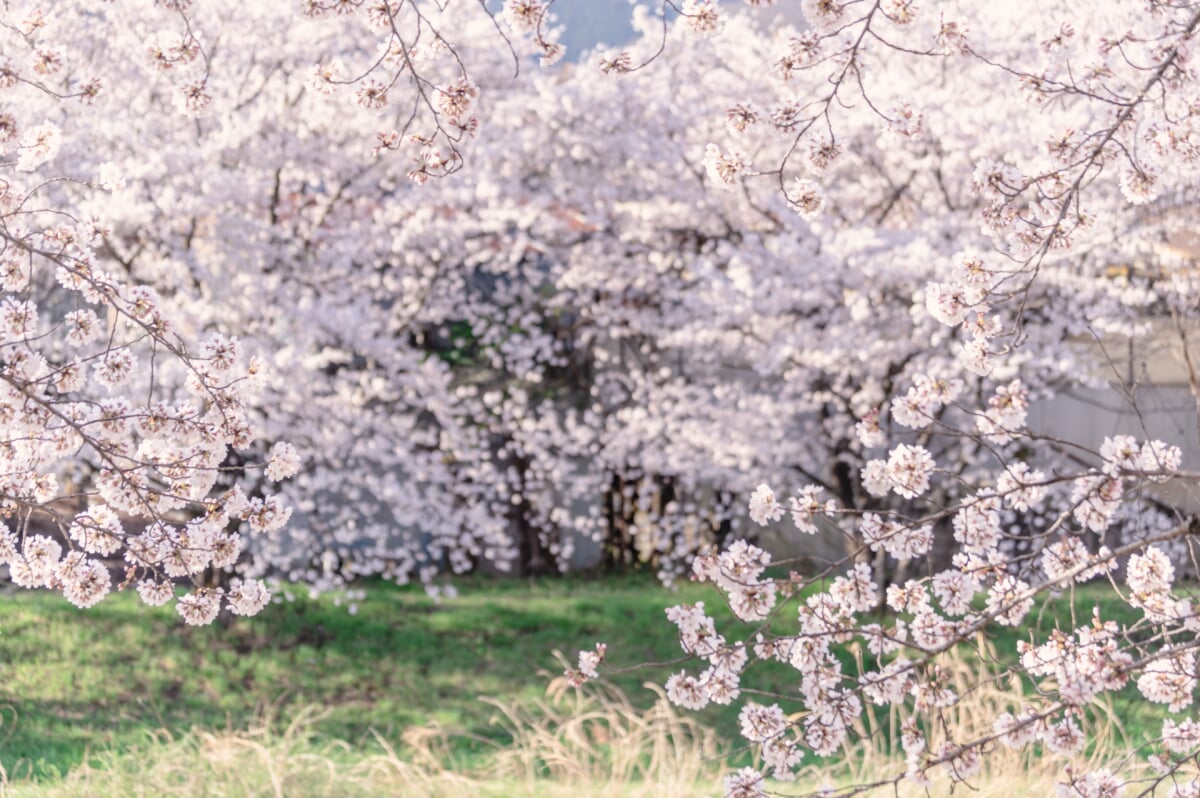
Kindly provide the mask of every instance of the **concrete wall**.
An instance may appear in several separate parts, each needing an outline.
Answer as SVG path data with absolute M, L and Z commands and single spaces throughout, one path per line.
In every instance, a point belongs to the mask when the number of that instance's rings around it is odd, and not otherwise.
M 1155 320 L 1145 334 L 1132 337 L 1109 336 L 1101 341 L 1079 342 L 1097 356 L 1096 377 L 1109 383 L 1107 388 L 1078 389 L 1032 406 L 1029 415 L 1029 428 L 1096 450 L 1107 435 L 1128 434 L 1140 439 L 1159 439 L 1179 447 L 1183 454 L 1182 471 L 1200 472 L 1200 410 L 1191 386 L 1188 366 L 1180 336 L 1171 319 Z M 1200 487 L 1195 480 L 1177 480 L 1155 492 L 1162 498 L 1185 512 L 1200 512 Z M 1200 331 L 1193 326 L 1188 332 L 1188 355 L 1196 368 L 1200 367 Z

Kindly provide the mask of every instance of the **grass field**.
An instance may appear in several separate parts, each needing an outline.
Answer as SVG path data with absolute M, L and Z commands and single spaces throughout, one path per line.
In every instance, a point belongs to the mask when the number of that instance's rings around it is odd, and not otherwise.
M 0 604 L 0 660 L 6 677 L 0 681 L 0 762 L 11 776 L 56 776 L 82 761 L 87 751 L 131 746 L 154 730 L 243 729 L 267 715 L 286 721 L 302 710 L 316 705 L 324 709 L 319 731 L 333 739 L 360 740 L 373 731 L 396 740 L 405 729 L 434 722 L 465 735 L 453 753 L 466 759 L 490 746 L 466 739 L 505 740 L 505 730 L 491 723 L 496 710 L 480 698 L 510 702 L 542 698 L 551 677 L 562 672 L 553 650 L 568 652 L 606 639 L 621 661 L 666 660 L 680 653 L 662 611 L 668 604 L 705 595 L 693 589 L 672 596 L 647 579 L 464 583 L 459 598 L 434 604 L 423 592 L 376 584 L 353 616 L 327 596 L 315 601 L 304 598 L 271 606 L 258 617 L 238 620 L 228 628 L 191 628 L 181 625 L 173 611 L 145 608 L 132 595 L 119 595 L 84 613 L 50 593 L 12 592 Z M 653 672 L 617 677 L 616 682 L 646 706 L 654 696 L 640 686 Z
M 533 707 L 562 669 L 553 650 L 569 654 L 605 640 L 613 664 L 673 661 L 680 651 L 662 610 L 673 603 L 701 600 L 718 609 L 720 598 L 702 586 L 688 585 L 670 594 L 649 578 L 632 576 L 538 581 L 466 581 L 458 598 L 435 603 L 418 590 L 373 584 L 353 616 L 330 596 L 274 604 L 255 619 L 239 619 L 227 628 L 188 628 L 171 611 L 145 608 L 131 595 L 119 595 L 84 613 L 50 593 L 12 592 L 0 602 L 0 719 L 0 762 L 13 784 L 32 779 L 50 786 L 83 764 L 103 770 L 124 767 L 115 758 L 132 749 L 151 759 L 167 740 L 189 740 L 182 750 L 201 751 L 203 739 L 243 740 L 242 749 L 284 739 L 286 752 L 313 751 L 352 770 L 368 757 L 415 751 L 413 729 L 437 728 L 422 739 L 434 741 L 441 770 L 469 770 L 492 760 L 522 732 L 490 699 L 505 707 Z M 998 652 L 1012 652 L 1016 638 L 1039 634 L 1068 619 L 1073 608 L 1084 618 L 1099 603 L 1106 618 L 1133 619 L 1103 588 L 1089 588 L 1054 602 L 1028 627 L 991 640 Z M 1129 691 L 1115 699 L 1114 711 L 1134 743 L 1163 715 Z M 648 710 L 658 698 L 642 682 L 664 680 L 669 667 L 616 675 L 610 680 L 628 695 L 634 709 Z M 794 671 L 759 663 L 756 686 L 786 693 L 795 690 Z M 699 715 L 726 741 L 736 740 L 736 708 L 713 708 Z

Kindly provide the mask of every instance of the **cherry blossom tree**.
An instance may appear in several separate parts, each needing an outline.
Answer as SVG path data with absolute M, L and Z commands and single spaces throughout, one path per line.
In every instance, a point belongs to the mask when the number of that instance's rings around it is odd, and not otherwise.
M 278 530 L 292 512 L 278 497 L 259 490 L 253 497 L 227 471 L 231 451 L 253 443 L 247 397 L 261 374 L 261 362 L 244 357 L 236 339 L 216 334 L 186 338 L 171 302 L 107 255 L 112 233 L 100 210 L 124 178 L 108 164 L 77 154 L 89 148 L 68 122 L 75 107 L 87 109 L 82 118 L 104 109 L 102 79 L 87 70 L 89 42 L 73 35 L 95 10 L 80 6 L 76 16 L 48 17 L 35 7 L 6 9 L 0 79 L 6 102 L 0 122 L 0 269 L 3 274 L 2 392 L 4 473 L 0 499 L 0 552 L 16 585 L 55 588 L 80 607 L 93 606 L 111 590 L 110 558 L 124 558 L 125 578 L 150 605 L 173 601 L 187 623 L 211 623 L 223 605 L 238 614 L 256 614 L 270 596 L 261 581 L 236 579 L 221 588 L 205 585 L 199 574 L 235 563 L 248 536 Z M 299 465 L 293 448 L 280 442 L 260 470 L 270 482 L 291 476 Z M 196 589 L 177 598 L 172 579 L 191 577 Z
M 428 6 L 295 8 L 227 3 L 200 9 L 171 5 L 146 18 L 132 7 L 98 4 L 82 32 L 77 19 L 31 25 L 30 40 L 73 37 L 73 63 L 102 75 L 115 88 L 88 106 L 58 111 L 68 144 L 55 162 L 101 178 L 112 197 L 89 202 L 106 223 L 98 259 L 119 268 L 167 303 L 191 335 L 219 335 L 252 360 L 258 379 L 242 403 L 268 441 L 292 437 L 306 462 L 302 474 L 283 494 L 301 513 L 287 532 L 247 540 L 240 568 L 256 575 L 281 574 L 322 586 L 381 571 L 404 582 L 416 574 L 427 580 L 443 568 L 461 573 L 483 559 L 505 568 L 521 553 L 511 538 L 511 510 L 530 469 L 511 476 L 520 453 L 498 441 L 523 421 L 479 386 L 540 379 L 543 356 L 517 347 L 506 326 L 519 322 L 494 285 L 524 297 L 545 281 L 522 239 L 506 234 L 514 216 L 532 212 L 479 201 L 472 185 L 439 180 L 440 197 L 419 193 L 416 184 L 454 173 L 478 124 L 468 115 L 479 88 L 463 73 L 469 63 L 489 91 L 509 90 L 518 78 L 522 39 L 505 34 L 485 9 L 460 17 Z M 251 495 L 262 492 L 258 471 L 243 466 L 267 453 L 246 437 L 222 464 L 225 476 L 241 474 Z M 461 367 L 461 348 L 438 339 L 449 326 L 476 328 L 471 368 Z M 412 110 L 377 86 L 387 71 L 389 88 L 402 81 L 415 92 Z M 558 51 L 534 24 L 531 45 L 546 58 Z M 61 98 L 33 93 L 29 115 Z M 453 47 L 437 33 L 442 23 L 454 22 Z M 138 55 L 115 63 L 108 55 L 115 50 Z M 526 347 L 549 345 L 541 334 Z M 519 10 L 507 17 L 524 27 Z
M 908 768 L 842 794 L 913 780 L 967 781 L 995 744 L 1078 752 L 1089 702 L 1132 681 L 1145 698 L 1181 713 L 1194 702 L 1196 613 L 1173 580 L 1187 568 L 1197 520 L 1162 497 L 1195 489 L 1182 460 L 1198 443 L 1124 434 L 1069 441 L 1028 425 L 1031 403 L 1116 378 L 1107 345 L 1170 318 L 1200 407 L 1190 342 L 1200 301 L 1189 246 L 1196 164 L 1193 40 L 1200 10 L 1190 3 L 1105 3 L 1083 15 L 1067 4 L 804 0 L 802 27 L 762 26 L 753 9 L 696 0 L 634 8 L 635 41 L 561 66 L 551 5 L 537 0 L 264 4 L 163 2 L 152 9 L 117 0 L 76 4 L 68 14 L 11 4 L 0 15 L 0 324 L 4 557 L 16 584 L 53 587 L 87 607 L 112 589 L 106 557 L 120 557 L 146 603 L 172 601 L 177 578 L 194 584 L 175 604 L 188 623 L 210 622 L 222 606 L 250 615 L 269 599 L 262 578 L 277 575 L 325 587 L 377 572 L 404 582 L 477 567 L 562 569 L 581 535 L 605 546 L 612 559 L 650 558 L 664 575 L 711 581 L 744 626 L 720 629 L 700 604 L 668 612 L 692 666 L 667 680 L 668 697 L 685 708 L 740 701 L 743 732 L 762 762 L 729 778 L 727 795 L 756 797 L 792 775 L 806 752 L 829 757 L 844 748 L 870 704 L 898 709 Z M 1145 617 L 1126 628 L 1101 616 L 1022 647 L 1015 671 L 1038 685 L 1037 697 L 994 719 L 992 734 L 963 738 L 944 718 L 958 698 L 943 682 L 938 663 L 990 625 L 1019 626 L 1042 598 L 1103 577 Z M 1143 789 L 1196 794 L 1194 721 L 1165 725 Z M 793 535 L 837 535 L 833 555 L 779 563 L 747 538 L 781 524 Z M 799 698 L 752 694 L 756 660 L 794 666 Z M 1103 772 L 1072 775 L 1063 794 L 1113 795 L 1124 776 Z M 607 648 L 582 653 L 573 681 L 595 678 Z M 858 638 L 871 656 L 848 667 L 836 648 Z M 1118 386 L 1136 414 L 1137 385 Z
M 1194 617 L 1191 600 L 1175 590 L 1172 551 L 1189 551 L 1197 520 L 1179 511 L 1154 511 L 1154 491 L 1169 481 L 1194 486 L 1195 475 L 1180 474 L 1181 444 L 1121 435 L 1083 444 L 1027 429 L 1028 402 L 1092 372 L 1063 345 L 1076 337 L 1134 333 L 1152 313 L 1171 314 L 1183 331 L 1195 308 L 1193 264 L 1166 251 L 1188 226 L 1192 173 L 1189 48 L 1199 13 L 1191 6 L 1109 8 L 1083 20 L 1064 7 L 944 5 L 932 16 L 907 3 L 806 3 L 807 31 L 779 31 L 774 54 L 756 57 L 736 18 L 721 33 L 742 45 L 713 69 L 719 76 L 746 57 L 748 76 L 775 70 L 778 84 L 747 80 L 767 97 L 743 91 L 728 113 L 730 135 L 705 147 L 705 164 L 713 186 L 752 193 L 763 178 L 811 226 L 824 254 L 902 264 L 923 283 L 907 303 L 890 298 L 923 328 L 924 352 L 853 403 L 828 399 L 857 438 L 843 461 L 851 489 L 830 491 L 823 472 L 781 497 L 765 482 L 749 497 L 748 514 L 758 524 L 790 523 L 802 534 L 828 522 L 843 530 L 848 555 L 816 573 L 774 563 L 761 548 L 742 542 L 693 561 L 693 577 L 713 583 L 745 628 L 719 630 L 702 605 L 672 608 L 682 648 L 700 667 L 670 676 L 667 695 L 684 708 L 741 702 L 742 731 L 763 762 L 729 778 L 727 796 L 767 795 L 766 776 L 788 781 L 807 752 L 829 757 L 844 749 L 871 703 L 900 710 L 908 770 L 833 792 L 849 794 L 938 777 L 968 784 L 996 743 L 1018 748 L 1039 741 L 1052 755 L 1078 753 L 1087 742 L 1080 723 L 1093 699 L 1133 682 L 1146 699 L 1182 712 L 1195 700 Z M 1019 626 L 1041 598 L 1103 576 L 1145 617 L 1128 627 L 1099 616 L 1020 648 L 1018 672 L 1038 686 L 1037 697 L 995 718 L 993 733 L 963 738 L 944 719 L 959 697 L 941 681 L 940 659 L 991 625 Z M 1189 763 L 1194 741 L 1171 719 L 1136 790 L 1147 795 L 1160 785 L 1181 796 L 1198 789 Z M 752 662 L 778 659 L 798 669 L 799 700 L 754 691 Z M 1067 776 L 1061 795 L 1116 795 L 1125 779 L 1107 770 Z M 837 646 L 858 638 L 872 655 L 855 670 L 835 657 Z M 582 653 L 572 680 L 593 678 L 607 650 Z M 934 549 L 938 533 L 952 535 L 955 553 L 947 562 Z M 863 271 L 851 276 L 851 292 L 878 287 Z M 711 34 L 718 25 L 687 18 L 683 24 Z M 779 629 L 793 613 L 799 616 L 799 633 Z M 873 614 L 882 597 L 890 614 L 882 624 Z M 1115 531 L 1112 547 L 1090 537 Z

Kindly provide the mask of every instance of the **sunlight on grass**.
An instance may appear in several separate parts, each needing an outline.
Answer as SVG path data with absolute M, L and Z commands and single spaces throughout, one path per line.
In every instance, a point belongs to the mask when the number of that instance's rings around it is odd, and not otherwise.
M 354 616 L 327 597 L 272 605 L 263 616 L 222 628 L 183 629 L 172 613 L 139 606 L 125 593 L 86 613 L 45 592 L 20 592 L 0 601 L 0 759 L 11 795 L 273 795 L 265 764 L 255 790 L 230 783 L 223 792 L 188 792 L 187 767 L 220 781 L 206 757 L 214 746 L 284 756 L 283 772 L 313 778 L 329 769 L 348 786 L 329 793 L 288 792 L 297 795 L 352 795 L 366 762 L 392 758 L 450 783 L 467 773 L 498 795 L 545 794 L 560 782 L 634 783 L 647 777 L 632 769 L 641 754 L 603 761 L 618 774 L 606 779 L 582 775 L 595 759 L 581 740 L 607 756 L 618 733 L 595 725 L 588 739 L 567 718 L 569 696 L 547 696 L 546 688 L 563 669 L 553 650 L 569 653 L 606 641 L 613 664 L 671 660 L 680 654 L 676 631 L 663 616 L 664 606 L 710 598 L 702 586 L 688 584 L 671 594 L 647 578 L 614 577 L 543 582 L 467 582 L 460 599 L 436 605 L 421 592 L 374 584 Z M 967 678 L 1012 662 L 1017 639 L 1042 639 L 1056 624 L 1069 622 L 1070 608 L 1100 605 L 1106 619 L 1121 609 L 1105 586 L 1092 586 L 1054 601 L 1028 628 L 997 630 L 964 646 L 964 672 L 956 676 L 964 701 L 957 710 L 978 720 L 1015 707 L 973 706 L 975 699 L 1000 701 L 1003 684 L 967 690 Z M 879 710 L 862 729 L 867 738 L 840 757 L 860 770 L 809 761 L 811 785 L 869 777 L 872 781 L 903 772 L 903 758 L 890 750 L 900 720 Z M 1107 756 L 1131 750 L 1159 729 L 1164 712 L 1127 688 L 1090 713 L 1105 735 L 1096 750 Z M 643 716 L 656 711 L 659 696 L 643 683 L 663 681 L 666 668 L 612 674 L 607 701 Z M 722 793 L 710 761 L 690 754 L 673 759 L 678 789 L 698 781 L 700 796 Z M 797 695 L 797 673 L 784 663 L 754 661 L 756 686 L 783 695 Z M 738 739 L 737 707 L 711 707 L 686 717 L 704 724 L 731 747 Z M 1059 764 L 1030 750 L 1027 760 L 1002 760 L 1003 777 Z M 163 777 L 162 788 L 138 790 L 133 774 L 146 771 Z M 732 767 L 752 764 L 750 751 L 731 748 Z M 560 735 L 553 747 L 546 733 L 528 743 L 539 723 Z M 710 601 L 719 626 L 729 624 L 727 608 Z M 228 777 L 251 778 L 246 759 Z M 848 672 L 857 668 L 849 647 L 845 653 Z M 780 785 L 782 794 L 801 792 L 796 785 Z M 439 748 L 435 762 L 420 752 Z M 571 786 L 566 796 L 589 794 Z M 414 788 L 401 794 L 435 794 Z
M 647 798 L 666 795 L 684 798 L 712 794 L 723 773 L 715 738 L 691 719 L 679 716 L 662 699 L 649 710 L 639 711 L 616 689 L 590 697 L 564 691 L 560 683 L 546 699 L 527 709 L 491 702 L 515 742 L 503 747 L 492 744 L 495 754 L 485 768 L 458 768 L 453 735 L 437 725 L 414 727 L 403 733 L 404 754 L 380 734 L 371 734 L 356 745 L 341 741 L 320 743 L 315 732 L 328 713 L 310 708 L 284 726 L 268 718 L 246 731 L 196 732 L 176 738 L 162 730 L 131 750 L 94 755 L 60 782 L 7 784 L 3 793 L 12 798 L 90 798 L 94 796 L 151 796 L 158 798 L 286 798 L 410 796 L 445 798 L 464 796 L 528 796 L 532 798 Z
M 319 731 L 331 712 L 309 707 L 285 723 L 267 712 L 250 729 L 190 733 L 177 737 L 159 730 L 131 749 L 94 754 L 61 781 L 5 783 L 0 792 L 12 798 L 82 798 L 94 796 L 133 796 L 137 798 L 361 798 L 384 796 L 560 798 L 693 798 L 721 794 L 727 748 L 690 713 L 678 713 L 661 695 L 649 709 L 638 709 L 619 688 L 600 684 L 578 692 L 556 678 L 543 698 L 533 702 L 488 701 L 510 742 L 482 741 L 491 755 L 467 765 L 459 753 L 462 736 L 434 723 L 408 728 L 396 742 L 372 731 L 357 742 L 330 740 Z M 1018 752 L 999 747 L 969 784 L 970 794 L 982 798 L 1052 795 L 1068 767 L 1079 775 L 1104 766 L 1120 768 L 1129 750 L 1107 702 L 1094 705 L 1092 739 L 1096 742 L 1087 754 L 1069 759 L 1044 755 L 1035 745 Z M 859 727 L 860 741 L 837 756 L 806 766 L 797 783 L 769 785 L 772 795 L 787 795 L 887 781 L 905 772 L 904 758 L 894 742 L 899 715 L 892 711 L 879 726 Z M 945 716 L 949 726 L 969 735 L 986 733 L 992 718 L 1021 699 L 1019 684 L 1009 686 L 975 658 L 962 655 L 947 662 L 948 683 L 962 698 Z M 929 791 L 903 780 L 863 793 L 910 798 L 951 795 L 951 785 L 944 773 L 932 772 L 934 784 Z M 943 738 L 932 728 L 929 741 L 935 749 Z M 952 791 L 961 796 L 964 784 Z

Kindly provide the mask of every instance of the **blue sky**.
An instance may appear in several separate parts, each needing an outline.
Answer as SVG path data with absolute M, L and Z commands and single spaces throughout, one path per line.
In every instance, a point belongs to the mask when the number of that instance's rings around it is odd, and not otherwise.
M 561 41 L 567 46 L 569 55 L 572 60 L 578 59 L 583 51 L 602 43 L 611 46 L 619 45 L 633 37 L 630 22 L 632 7 L 629 0 L 556 0 L 553 11 L 565 28 Z
M 578 60 L 583 52 L 602 43 L 609 46 L 617 46 L 629 40 L 632 36 L 630 20 L 634 3 L 629 0 L 556 0 L 553 6 L 553 12 L 565 29 L 561 40 L 567 47 L 569 60 Z M 765 17 L 784 16 L 799 21 L 799 3 L 794 0 L 781 0 L 774 9 L 755 12 Z M 741 3 L 728 2 L 722 5 L 732 10 L 744 7 Z M 662 6 L 659 1 L 655 0 L 653 6 Z

